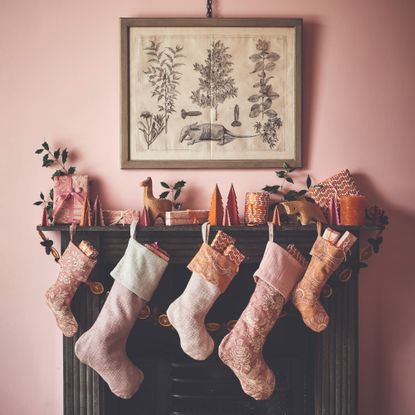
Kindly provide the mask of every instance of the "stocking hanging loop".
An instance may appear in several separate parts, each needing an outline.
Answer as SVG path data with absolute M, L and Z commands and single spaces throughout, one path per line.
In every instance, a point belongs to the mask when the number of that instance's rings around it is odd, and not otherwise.
M 76 232 L 77 225 L 75 223 L 71 223 L 69 227 L 69 235 L 71 243 L 73 241 L 73 237 Z
M 206 223 L 203 223 L 201 229 L 203 242 L 208 243 L 210 230 L 210 225 L 208 222 L 204 222 Z
M 272 222 L 268 222 L 269 239 L 270 242 L 274 242 L 274 226 Z
M 131 238 L 135 238 L 136 231 L 136 227 L 138 222 L 137 220 L 133 220 L 130 226 L 130 236 Z

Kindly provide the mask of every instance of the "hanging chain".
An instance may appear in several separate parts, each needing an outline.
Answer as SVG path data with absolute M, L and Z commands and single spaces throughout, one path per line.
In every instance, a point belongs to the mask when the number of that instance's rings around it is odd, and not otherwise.
M 212 4 L 213 0 L 207 0 L 207 10 L 206 17 L 208 18 L 212 18 Z

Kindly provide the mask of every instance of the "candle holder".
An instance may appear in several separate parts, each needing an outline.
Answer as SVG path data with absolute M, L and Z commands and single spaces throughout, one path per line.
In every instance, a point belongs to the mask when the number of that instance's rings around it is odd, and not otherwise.
M 366 196 L 360 195 L 355 195 L 351 196 L 340 196 L 340 221 L 341 225 L 349 225 L 360 226 L 365 223 L 365 208 Z

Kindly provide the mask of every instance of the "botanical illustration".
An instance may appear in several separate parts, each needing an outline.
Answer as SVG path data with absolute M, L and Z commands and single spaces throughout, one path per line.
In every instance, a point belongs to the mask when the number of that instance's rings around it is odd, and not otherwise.
M 192 91 L 191 100 L 202 108 L 210 108 L 214 109 L 214 118 L 216 122 L 218 118 L 218 105 L 224 103 L 227 98 L 236 98 L 238 89 L 235 85 L 235 79 L 230 76 L 233 69 L 232 55 L 228 53 L 229 47 L 225 47 L 222 41 L 219 40 L 211 43 L 211 47 L 207 51 L 207 57 L 204 64 L 194 63 L 194 70 L 200 73 L 199 82 L 199 89 Z
M 199 167 L 198 162 L 209 160 L 270 160 L 296 160 L 296 142 L 297 120 L 295 115 L 298 103 L 295 93 L 296 83 L 296 43 L 295 31 L 291 28 L 239 28 L 160 27 L 156 32 L 151 27 L 136 27 L 131 33 L 129 77 L 129 119 L 128 128 L 131 142 L 129 149 L 131 160 L 146 161 L 149 166 L 151 161 L 192 161 L 193 167 Z
M 278 140 L 277 131 L 282 126 L 282 122 L 277 113 L 272 107 L 274 102 L 280 95 L 274 91 L 270 80 L 275 77 L 269 74 L 276 68 L 276 62 L 280 57 L 278 54 L 270 50 L 270 42 L 262 39 L 259 39 L 256 45 L 257 52 L 248 57 L 255 65 L 252 74 L 256 74 L 259 79 L 254 83 L 253 87 L 258 89 L 258 92 L 252 95 L 247 100 L 253 104 L 250 110 L 249 117 L 254 118 L 261 117 L 261 120 L 268 118 L 266 121 L 258 121 L 254 127 L 256 133 L 260 134 L 264 142 L 268 143 L 271 149 L 277 145 Z
M 179 60 L 185 57 L 181 52 L 184 48 L 177 44 L 175 48 L 167 46 L 161 49 L 162 42 L 158 42 L 151 40 L 150 45 L 145 48 L 146 54 L 149 58 L 147 62 L 149 65 L 144 72 L 148 78 L 148 80 L 152 87 L 152 93 L 151 98 L 156 98 L 157 100 L 159 114 L 155 115 L 149 112 L 144 112 L 140 115 L 145 121 L 139 121 L 140 128 L 138 129 L 143 132 L 148 149 L 162 131 L 168 132 L 168 124 L 170 115 L 175 111 L 175 105 L 179 92 L 177 89 L 182 74 L 177 68 L 185 64 Z

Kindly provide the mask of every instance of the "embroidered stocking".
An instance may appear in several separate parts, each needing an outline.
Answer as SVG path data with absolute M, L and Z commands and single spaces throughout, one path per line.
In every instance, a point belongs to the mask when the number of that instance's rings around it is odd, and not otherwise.
M 186 354 L 196 360 L 206 360 L 212 353 L 214 348 L 214 344 L 213 340 L 208 333 L 205 326 L 205 317 L 217 299 L 226 289 L 238 271 L 239 265 L 233 261 L 230 256 L 225 256 L 204 242 L 199 251 L 189 264 L 188 267 L 193 272 L 188 284 L 182 295 L 173 302 L 169 307 L 167 311 L 167 315 L 172 325 L 177 331 L 180 338 L 181 347 Z M 220 247 L 226 251 L 226 246 Z M 232 248 L 233 244 L 228 246 Z
M 296 249 L 292 247 L 293 256 L 277 244 L 273 242 L 268 242 L 263 258 L 258 269 L 255 273 L 256 288 L 248 304 L 233 329 L 222 341 L 219 347 L 219 357 L 225 364 L 229 366 L 238 378 L 245 393 L 257 400 L 262 400 L 270 397 L 275 387 L 275 376 L 264 360 L 262 350 L 268 334 L 277 320 L 285 303 L 289 297 L 291 291 L 304 273 L 306 261 Z M 300 258 L 300 262 L 295 258 Z
M 80 337 L 75 346 L 75 353 L 81 362 L 93 368 L 108 384 L 112 392 L 119 397 L 125 399 L 131 398 L 138 390 L 144 377 L 142 372 L 131 362 L 126 353 L 126 344 L 128 336 L 135 323 L 140 311 L 151 298 L 167 266 L 167 261 L 163 259 L 136 241 L 134 237 L 137 222 L 135 220 L 131 226 L 131 236 L 125 253 L 123 257 L 111 273 L 115 281 L 94 326 Z
M 316 332 L 321 332 L 328 326 L 329 318 L 325 310 L 319 301 L 320 294 L 322 289 L 331 275 L 345 259 L 345 251 L 331 243 L 331 242 L 321 237 L 321 225 L 318 223 L 318 236 L 310 252 L 312 258 L 303 278 L 294 289 L 291 298 L 291 300 L 302 316 L 304 323 L 312 330 Z
M 59 273 L 58 278 L 54 285 L 49 288 L 45 295 L 47 304 L 55 316 L 58 326 L 66 337 L 71 337 L 75 335 L 78 330 L 78 325 L 72 312 L 70 306 L 73 296 L 82 282 L 86 282 L 97 261 L 89 257 L 83 252 L 73 243 L 71 241 L 61 258 L 59 262 L 61 269 Z

